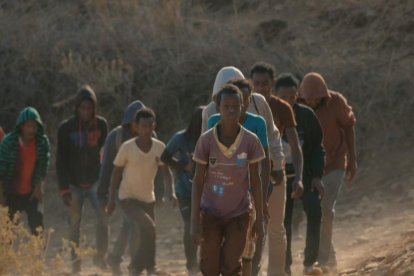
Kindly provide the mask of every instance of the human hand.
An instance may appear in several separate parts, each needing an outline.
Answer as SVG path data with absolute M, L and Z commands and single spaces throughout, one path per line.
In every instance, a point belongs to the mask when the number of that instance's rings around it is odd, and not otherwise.
M 313 178 L 311 183 L 312 191 L 317 190 L 319 194 L 321 199 L 324 197 L 325 193 L 325 189 L 323 184 L 321 180 L 322 179 L 317 178 Z

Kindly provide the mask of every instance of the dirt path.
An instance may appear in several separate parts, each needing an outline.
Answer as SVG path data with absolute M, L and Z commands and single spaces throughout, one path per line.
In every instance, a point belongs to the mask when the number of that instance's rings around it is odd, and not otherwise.
M 339 275 L 341 271 L 350 271 L 364 260 L 379 254 L 383 254 L 385 249 L 390 248 L 400 239 L 402 234 L 414 228 L 414 214 L 412 210 L 414 199 L 414 173 L 411 169 L 412 151 L 405 154 L 407 158 L 401 158 L 401 154 L 387 156 L 390 163 L 373 165 L 368 163 L 365 168 L 361 169 L 359 177 L 354 184 L 350 186 L 344 185 L 337 206 L 336 220 L 334 228 L 334 238 L 338 262 L 338 272 L 330 275 Z M 157 260 L 159 267 L 172 275 L 186 275 L 182 239 L 183 226 L 179 211 L 166 204 L 157 209 Z M 47 223 L 57 229 L 49 255 L 52 256 L 58 251 L 59 237 L 64 237 L 66 232 L 65 211 L 59 209 L 55 216 Z M 302 268 L 304 239 L 293 241 L 292 248 L 294 263 L 292 270 L 293 275 L 302 275 Z M 92 215 L 90 206 L 86 206 L 85 218 L 82 226 L 82 230 L 90 244 L 94 245 L 94 229 Z M 91 259 L 84 261 L 82 275 L 111 275 L 109 270 L 103 271 L 92 266 Z M 398 170 L 389 166 L 393 161 L 393 157 L 402 161 Z M 265 275 L 267 264 L 267 253 L 264 254 L 262 275 Z M 113 224 L 114 233 L 116 233 L 120 218 L 115 218 Z M 127 276 L 127 259 L 123 264 L 123 271 Z M 305 222 L 301 223 L 302 238 L 304 236 Z

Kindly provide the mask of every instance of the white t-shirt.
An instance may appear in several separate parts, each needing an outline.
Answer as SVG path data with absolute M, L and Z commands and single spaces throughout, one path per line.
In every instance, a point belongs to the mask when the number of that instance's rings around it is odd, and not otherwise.
M 154 185 L 154 180 L 159 166 L 163 164 L 160 159 L 162 153 L 166 145 L 157 139 L 152 138 L 152 146 L 148 153 L 144 153 L 136 144 L 134 137 L 133 139 L 126 141 L 120 148 L 114 161 L 115 166 L 124 168 L 122 179 L 119 190 L 119 199 L 121 200 L 129 198 L 136 199 L 148 203 L 155 202 Z

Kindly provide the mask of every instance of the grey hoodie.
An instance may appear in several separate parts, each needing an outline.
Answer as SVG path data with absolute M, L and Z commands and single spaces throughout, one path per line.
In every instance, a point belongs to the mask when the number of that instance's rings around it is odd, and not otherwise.
M 265 99 L 262 95 L 256 93 L 252 93 L 252 100 L 247 111 L 254 114 L 262 116 L 265 119 L 267 128 L 269 143 L 269 152 L 270 158 L 273 162 L 273 166 L 275 170 L 280 170 L 283 168 L 284 158 L 283 150 L 279 131 L 274 123 L 273 117 L 270 108 Z M 228 67 L 223 67 L 218 73 L 214 84 L 212 96 L 213 98 L 228 81 L 236 79 L 244 79 L 244 77 L 240 70 L 235 67 L 230 66 Z M 218 112 L 216 103 L 212 100 L 204 109 L 202 115 L 202 134 L 207 130 L 207 124 L 210 117 Z
M 133 102 L 126 108 L 122 122 L 122 124 L 113 129 L 108 135 L 104 145 L 103 152 L 103 158 L 101 166 L 98 189 L 97 193 L 100 198 L 103 199 L 107 198 L 109 191 L 111 177 L 113 168 L 114 168 L 113 162 L 116 156 L 118 150 L 117 139 L 117 133 L 122 130 L 122 142 L 126 141 L 134 137 L 130 130 L 128 126 L 134 121 L 135 115 L 137 111 L 146 106 L 139 100 Z

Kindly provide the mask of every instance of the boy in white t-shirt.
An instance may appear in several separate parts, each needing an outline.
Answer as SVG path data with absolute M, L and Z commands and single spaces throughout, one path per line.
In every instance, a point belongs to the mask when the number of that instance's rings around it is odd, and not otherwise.
M 155 262 L 155 245 L 156 237 L 154 215 L 155 200 L 154 187 L 154 180 L 159 167 L 163 174 L 166 186 L 166 191 L 172 201 L 176 200 L 173 187 L 172 174 L 168 167 L 161 162 L 160 157 L 165 147 L 164 143 L 152 137 L 152 133 L 156 125 L 155 114 L 151 109 L 143 108 L 137 112 L 134 124 L 138 137 L 125 142 L 121 147 L 114 161 L 114 167 L 111 180 L 110 197 L 106 212 L 110 215 L 115 210 L 115 197 L 116 191 L 119 186 L 119 197 L 121 206 L 133 228 L 130 247 L 138 245 L 136 249 L 131 250 L 131 260 L 130 269 L 133 275 L 138 275 L 145 269 L 148 275 L 158 274 Z M 133 230 L 139 227 L 139 231 Z M 141 241 L 139 243 L 135 242 L 137 240 Z

